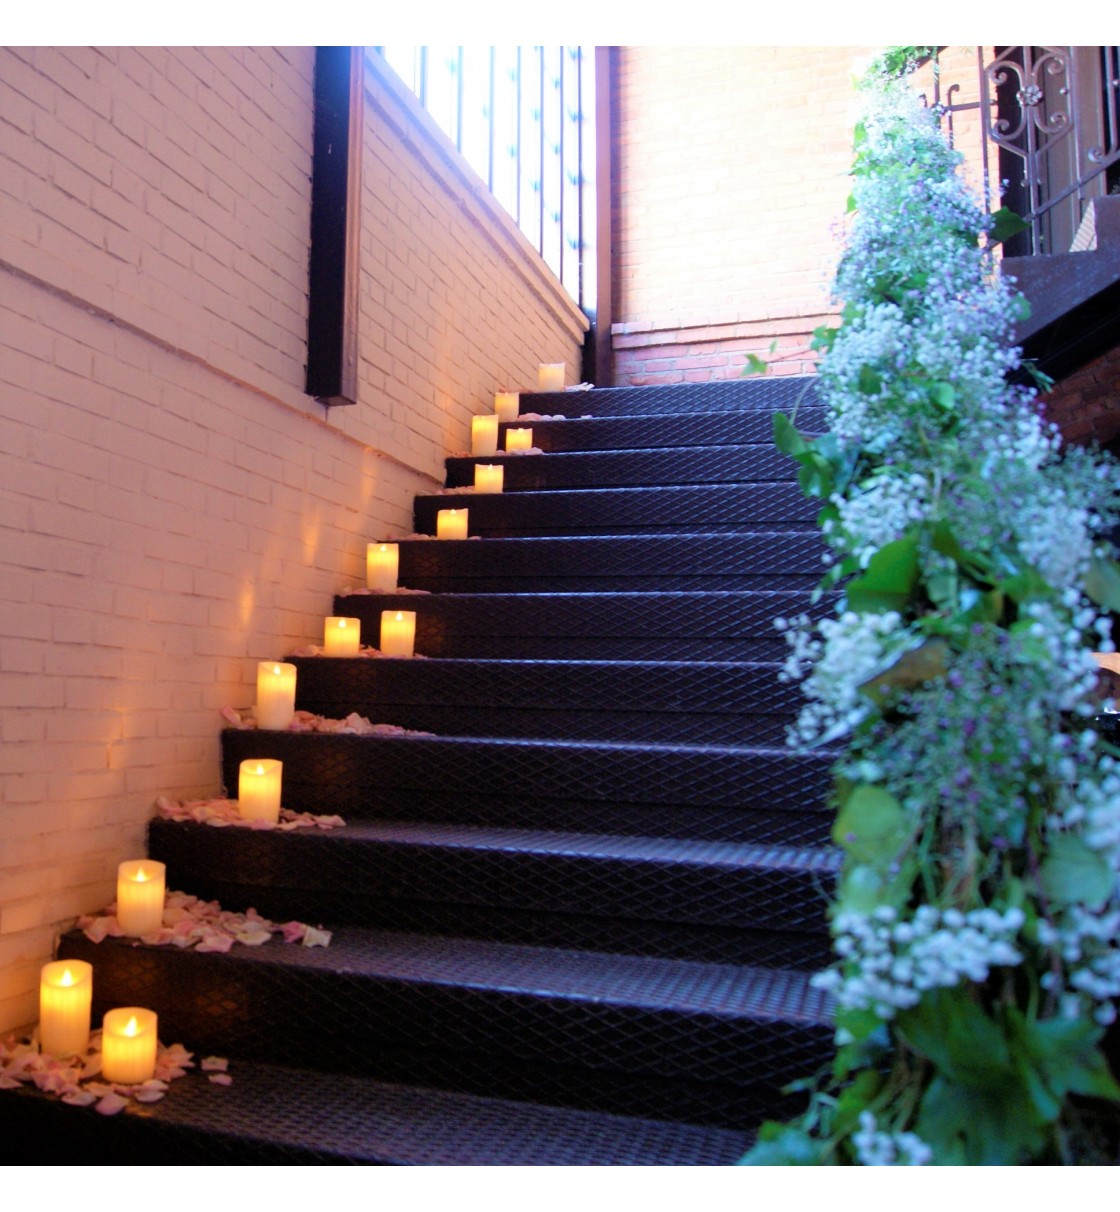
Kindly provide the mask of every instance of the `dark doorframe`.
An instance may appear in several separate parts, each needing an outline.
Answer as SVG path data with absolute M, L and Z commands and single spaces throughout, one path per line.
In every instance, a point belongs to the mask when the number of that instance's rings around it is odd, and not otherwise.
M 364 47 L 316 47 L 315 67 L 307 367 L 307 393 L 329 407 L 357 402 L 358 370 L 357 347 L 364 77 Z

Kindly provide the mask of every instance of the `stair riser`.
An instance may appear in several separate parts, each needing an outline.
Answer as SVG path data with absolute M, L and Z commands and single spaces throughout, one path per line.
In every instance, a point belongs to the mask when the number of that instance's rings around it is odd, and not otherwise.
M 669 748 L 648 750 L 543 743 L 413 738 L 376 738 L 228 730 L 222 733 L 223 783 L 236 795 L 239 762 L 248 758 L 270 757 L 284 761 L 283 803 L 296 811 L 341 814 L 347 821 L 378 818 L 720 841 L 819 845 L 827 842 L 832 816 L 825 811 L 831 756 Z
M 767 410 L 707 414 L 687 413 L 652 416 L 546 421 L 530 419 L 499 426 L 500 431 L 529 425 L 533 432 L 533 445 L 546 452 L 568 452 L 670 448 L 688 448 L 750 443 L 773 443 L 773 413 Z M 795 421 L 802 432 L 822 433 L 826 427 L 823 410 L 815 407 L 800 410 Z M 504 448 L 504 436 L 498 443 Z
M 333 614 L 360 618 L 362 644 L 379 647 L 382 611 L 406 609 L 416 614 L 415 651 L 431 657 L 579 660 L 700 660 L 783 661 L 789 650 L 774 625 L 774 618 L 808 611 L 820 617 L 833 606 L 833 595 L 812 607 L 802 593 L 711 594 L 707 593 L 630 595 L 458 595 L 418 596 L 348 594 L 335 597 Z
M 762 444 L 664 451 L 635 451 L 541 455 L 502 455 L 474 458 L 447 458 L 445 483 L 450 489 L 474 486 L 476 464 L 494 464 L 504 467 L 504 492 L 569 489 L 634 487 L 646 489 L 658 486 L 790 482 L 797 466 L 772 446 Z M 468 505 L 477 494 L 469 494 Z
M 781 744 L 799 706 L 799 691 L 777 680 L 776 666 L 723 664 L 440 661 L 402 658 L 291 658 L 297 669 L 296 708 L 340 720 L 354 711 L 376 723 L 389 723 L 446 736 L 536 737 L 557 739 L 766 745 Z
M 521 394 L 521 412 L 570 417 L 595 416 L 637 416 L 695 411 L 699 413 L 723 412 L 756 409 L 789 411 L 795 407 L 811 408 L 819 404 L 816 378 L 811 376 L 799 377 L 767 378 L 722 382 L 718 384 L 681 384 L 641 387 L 597 389 L 593 394 L 581 392 L 534 392 Z
M 531 921 L 524 938 L 516 936 L 518 912 L 557 914 L 553 945 L 579 949 L 591 932 L 582 921 L 571 938 L 564 933 L 564 917 L 616 919 L 643 925 L 650 939 L 649 955 L 662 953 L 656 942 L 660 926 L 722 927 L 732 935 L 738 928 L 766 926 L 769 958 L 780 953 L 782 934 L 826 936 L 824 888 L 832 883 L 828 851 L 814 869 L 752 866 L 543 851 L 537 853 L 440 841 L 441 831 L 434 827 L 427 843 L 349 836 L 346 831 L 303 835 L 156 822 L 150 828 L 150 856 L 168 864 L 169 884 L 242 911 L 251 905 L 270 918 L 284 920 L 317 905 L 316 920 L 342 925 L 405 927 L 392 917 L 393 901 L 439 905 L 463 919 L 458 933 L 471 935 L 471 909 L 504 911 L 509 932 L 504 941 L 532 941 L 537 928 Z M 730 939 L 733 950 L 725 956 L 685 955 L 680 958 L 724 958 L 731 962 L 761 964 L 764 960 Z
M 113 1006 L 133 1004 L 152 1008 L 159 1014 L 161 1039 L 183 1042 L 191 1051 L 265 1061 L 314 1064 L 317 1068 L 505 1097 L 513 1093 L 543 1101 L 556 1101 L 614 1111 L 744 1127 L 758 1118 L 758 1098 L 822 1063 L 831 1048 L 828 1026 L 752 1020 L 489 988 L 371 978 L 357 972 L 287 968 L 264 959 L 114 944 L 112 940 L 96 945 L 72 933 L 59 946 L 62 958 L 83 958 L 95 965 L 94 1022 Z
M 761 530 L 756 533 L 668 535 L 660 536 L 505 539 L 501 541 L 409 540 L 400 541 L 400 585 L 436 593 L 519 593 L 636 591 L 783 590 L 803 594 L 806 601 L 823 572 L 824 545 L 816 531 Z M 402 596 L 399 608 L 413 608 Z
M 414 504 L 415 533 L 436 535 L 438 511 L 456 508 L 468 508 L 470 536 L 494 537 L 680 533 L 729 533 L 768 525 L 783 526 L 798 524 L 808 530 L 820 507 L 805 497 L 794 483 L 758 485 L 566 490 L 545 493 L 473 494 L 462 500 L 441 495 L 416 497 Z

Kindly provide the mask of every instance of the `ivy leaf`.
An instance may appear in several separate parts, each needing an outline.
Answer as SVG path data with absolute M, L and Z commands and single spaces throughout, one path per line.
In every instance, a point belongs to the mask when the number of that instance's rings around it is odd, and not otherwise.
M 1068 1094 L 1073 1093 L 1120 1102 L 1120 1087 L 1112 1076 L 1098 1046 L 1104 1034 L 1104 1029 L 1083 1018 L 1074 1019 L 1054 1018 L 1040 1020 L 1025 1016 L 1013 1006 L 1007 1009 L 1009 1025 L 1013 1031 L 1019 1060 L 1035 1069 L 1036 1081 L 1044 1083 L 1055 1106 L 1053 1119 L 1060 1113 L 1061 1103 Z
M 1105 902 L 1113 890 L 1114 878 L 1111 868 L 1104 856 L 1092 849 L 1076 834 L 1060 834 L 1051 841 L 1048 854 L 1042 863 L 1040 877 L 1043 890 L 1049 899 L 1058 904 L 1084 903 L 1088 908 L 1096 908 Z
M 876 395 L 881 391 L 883 382 L 881 377 L 871 366 L 864 364 L 859 371 L 858 386 L 860 391 L 869 395 Z
M 857 864 L 886 869 L 910 835 L 906 815 L 897 799 L 883 788 L 868 784 L 861 784 L 855 788 L 844 804 L 833 825 L 832 838 Z
M 768 368 L 767 363 L 756 355 L 752 353 L 746 356 L 746 362 L 741 374 L 742 377 L 748 377 L 754 375 L 762 375 L 767 373 Z
M 873 555 L 863 575 L 852 580 L 845 589 L 849 608 L 860 613 L 883 613 L 894 610 L 902 612 L 911 597 L 918 577 L 918 544 L 916 535 L 911 534 L 887 544 Z
M 839 332 L 839 328 L 826 325 L 822 325 L 813 330 L 809 348 L 814 351 L 830 351 Z
M 1120 564 L 1113 560 L 1095 555 L 1091 559 L 1084 583 L 1084 590 L 1091 600 L 1104 609 L 1114 613 L 1120 612 Z
M 1009 1086 L 997 1083 L 986 1089 L 964 1086 L 937 1074 L 931 1081 L 922 1100 L 914 1131 L 933 1148 L 936 1157 L 942 1165 L 1015 1165 L 1045 1144 L 1043 1124 L 1027 1112 L 1031 1102 L 1017 1083 Z
M 792 458 L 797 458 L 808 450 L 810 446 L 795 427 L 789 417 L 778 411 L 774 416 L 772 426 L 774 443 L 780 452 Z
M 1002 207 L 991 215 L 992 223 L 989 231 L 988 240 L 990 244 L 999 244 L 1029 229 L 1030 225 L 1026 220 L 1007 207 Z
M 859 690 L 881 706 L 895 691 L 906 690 L 944 676 L 948 668 L 949 646 L 943 639 L 932 639 L 916 648 L 905 652 L 887 669 L 860 685 Z

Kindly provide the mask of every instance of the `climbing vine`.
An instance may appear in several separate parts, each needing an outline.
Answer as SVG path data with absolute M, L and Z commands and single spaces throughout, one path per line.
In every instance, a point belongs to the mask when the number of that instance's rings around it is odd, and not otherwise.
M 850 227 L 835 283 L 843 322 L 816 335 L 829 433 L 807 438 L 782 414 L 775 421 L 776 444 L 798 463 L 801 488 L 822 503 L 820 522 L 829 553 L 823 588 L 841 591 L 839 612 L 814 626 L 807 617 L 778 621 L 791 646 L 782 676 L 801 681 L 806 700 L 790 740 L 799 748 L 835 747 L 833 839 L 845 857 L 830 915 L 834 962 L 813 980 L 836 998 L 836 1055 L 829 1071 L 810 1083 L 809 1109 L 794 1123 L 765 1125 L 746 1164 L 1004 1164 L 1115 1161 L 1120 1091 L 1105 1054 L 1120 992 L 1120 754 L 1095 732 L 1096 651 L 1112 651 L 1108 612 L 1120 610 L 1120 568 L 1103 536 L 1120 516 L 1120 474 L 1114 462 L 1082 450 L 1066 449 L 1038 413 L 1036 389 L 1011 382 L 1021 363 L 1011 335 L 1025 303 L 993 269 L 992 248 L 1009 221 L 984 214 L 961 180 L 959 160 L 900 72 L 923 48 L 894 48 L 859 86 L 864 113 L 856 128 Z

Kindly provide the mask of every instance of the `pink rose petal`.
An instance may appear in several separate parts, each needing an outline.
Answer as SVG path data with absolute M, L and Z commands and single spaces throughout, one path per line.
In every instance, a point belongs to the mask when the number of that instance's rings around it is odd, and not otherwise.
M 95 1107 L 96 1111 L 100 1114 L 108 1116 L 117 1114 L 127 1106 L 127 1100 L 116 1093 L 108 1093 L 102 1097 Z
M 200 1067 L 203 1072 L 225 1072 L 228 1068 L 228 1059 L 220 1057 L 213 1056 L 205 1058 L 201 1061 Z
M 138 1102 L 146 1104 L 150 1104 L 160 1101 L 166 1096 L 165 1091 L 154 1089 L 145 1089 L 141 1088 L 133 1092 L 132 1097 Z
M 215 1085 L 226 1086 L 231 1086 L 233 1079 L 228 1073 L 216 1072 L 218 1073 L 211 1073 L 208 1080 Z
M 63 1094 L 61 1101 L 67 1105 L 84 1107 L 92 1105 L 97 1100 L 98 1096 L 87 1090 L 77 1090 L 69 1092 Z

